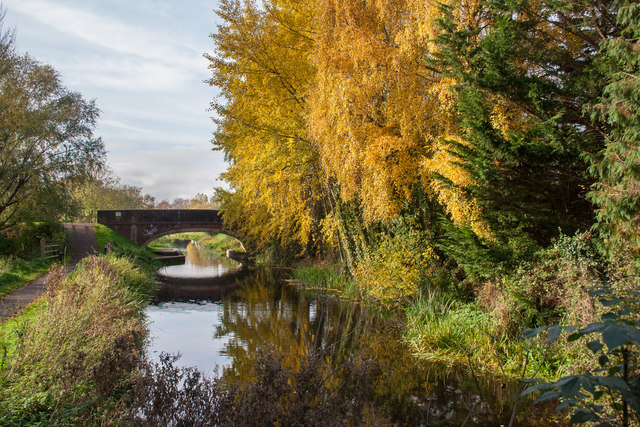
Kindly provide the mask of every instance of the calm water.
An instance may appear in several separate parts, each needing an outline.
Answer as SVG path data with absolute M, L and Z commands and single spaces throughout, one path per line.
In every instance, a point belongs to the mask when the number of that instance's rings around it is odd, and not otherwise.
M 508 424 L 513 401 L 500 379 L 472 375 L 464 369 L 456 369 L 419 362 L 409 354 L 401 339 L 403 323 L 394 315 L 322 295 L 303 293 L 285 284 L 277 272 L 262 271 L 246 273 L 238 269 L 235 263 L 207 256 L 194 245 L 188 245 L 185 249 L 188 259 L 184 266 L 165 267 L 161 272 L 163 285 L 158 304 L 147 307 L 151 340 L 147 357 L 157 360 L 160 352 L 180 353 L 179 365 L 195 366 L 209 375 L 215 374 L 216 365 L 227 368 L 239 382 L 250 378 L 257 356 L 265 346 L 282 354 L 284 366 L 298 366 L 308 353 L 320 349 L 323 353 L 323 369 L 338 383 L 354 379 L 346 373 L 345 365 L 367 370 L 361 387 L 370 387 L 375 397 L 370 404 L 396 423 L 411 425 L 493 425 Z M 524 412 L 518 425 L 536 425 L 527 404 L 521 402 Z M 550 425 L 539 420 L 537 425 Z

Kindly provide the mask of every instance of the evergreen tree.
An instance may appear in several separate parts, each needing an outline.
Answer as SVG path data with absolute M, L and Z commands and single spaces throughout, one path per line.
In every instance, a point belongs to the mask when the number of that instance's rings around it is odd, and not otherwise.
M 600 228 L 611 244 L 618 246 L 627 246 L 637 256 L 640 252 L 640 56 L 639 52 L 640 26 L 640 5 L 635 2 L 623 0 L 615 3 L 620 8 L 616 19 L 620 30 L 620 36 L 602 41 L 602 57 L 599 64 L 607 78 L 602 98 L 592 109 L 593 116 L 606 122 L 610 129 L 607 133 L 606 147 L 594 160 L 592 170 L 598 181 L 589 195 L 598 208 L 597 212 Z
M 583 111 L 583 105 L 594 100 L 599 92 L 600 77 L 594 70 L 593 62 L 602 36 L 616 30 L 609 25 L 612 10 L 589 2 L 509 0 L 485 0 L 480 25 L 456 26 L 450 9 L 440 23 L 443 31 L 437 41 L 441 52 L 433 62 L 447 76 L 456 81 L 456 104 L 461 130 L 462 141 L 449 141 L 449 149 L 473 182 L 462 189 L 469 199 L 477 203 L 490 230 L 489 236 L 479 236 L 475 233 L 449 224 L 445 250 L 461 264 L 470 275 L 488 276 L 512 265 L 551 241 L 560 229 L 565 233 L 588 227 L 593 223 L 593 209 L 584 195 L 591 183 L 584 154 L 596 152 L 603 144 L 601 134 Z M 439 177 L 446 185 L 454 185 L 443 177 Z

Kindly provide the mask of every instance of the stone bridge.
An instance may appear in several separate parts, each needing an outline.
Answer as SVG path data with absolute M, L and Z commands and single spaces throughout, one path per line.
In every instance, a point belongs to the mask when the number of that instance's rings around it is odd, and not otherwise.
M 222 218 L 217 210 L 175 209 L 150 209 L 146 210 L 101 210 L 97 212 L 97 222 L 110 228 L 140 245 L 145 246 L 157 238 L 167 235 L 184 232 L 206 232 L 223 233 L 235 237 L 233 232 L 225 228 Z

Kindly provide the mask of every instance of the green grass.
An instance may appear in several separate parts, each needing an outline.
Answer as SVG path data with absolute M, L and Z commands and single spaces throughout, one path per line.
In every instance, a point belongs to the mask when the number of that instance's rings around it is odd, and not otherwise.
M 44 298 L 40 298 L 35 301 L 23 309 L 17 314 L 4 322 L 0 324 L 0 372 L 4 369 L 8 361 L 14 354 L 18 343 L 27 325 L 33 323 L 37 318 L 46 308 L 46 302 Z
M 493 373 L 500 376 L 506 375 L 511 379 L 526 378 L 535 373 L 536 377 L 551 379 L 567 374 L 571 364 L 581 357 L 581 350 L 575 345 L 570 346 L 557 344 L 551 345 L 544 340 L 525 340 L 518 336 L 512 336 L 500 327 L 499 315 L 495 312 L 483 312 L 474 304 L 461 303 L 439 291 L 434 290 L 425 292 L 410 303 L 405 309 L 407 324 L 404 339 L 418 358 L 442 364 Z
M 46 273 L 53 262 L 44 260 L 38 258 L 30 260 L 24 260 L 20 258 L 8 256 L 10 257 L 0 257 L 0 297 L 4 297 L 29 282 Z
M 214 251 L 219 256 L 225 256 L 226 252 L 228 249 L 240 252 L 244 252 L 240 243 L 238 240 L 232 237 L 221 233 L 213 235 L 202 232 L 191 232 L 187 233 L 179 233 L 167 236 L 164 236 L 152 242 L 149 246 L 156 248 L 168 248 L 177 246 L 177 240 L 192 240 L 200 243 L 202 247 Z
M 135 243 L 111 229 L 101 224 L 94 224 L 94 230 L 96 235 L 98 247 L 102 252 L 107 244 L 111 243 L 114 249 L 114 253 L 118 256 L 124 256 L 129 258 L 137 265 L 148 271 L 155 271 L 160 268 L 160 264 L 152 259 L 157 255 L 149 247 L 141 247 Z
M 356 298 L 361 296 L 360 291 L 355 284 L 352 279 L 339 272 L 336 266 L 330 265 L 321 267 L 317 266 L 304 267 L 296 269 L 294 272 L 295 279 L 304 284 L 307 288 L 314 289 L 320 289 L 339 294 L 341 297 Z
M 143 351 L 142 344 L 146 333 L 142 312 L 149 294 L 154 291 L 155 281 L 151 274 L 137 267 L 125 258 L 110 255 L 103 257 L 86 257 L 75 272 L 66 277 L 62 269 L 56 269 L 50 274 L 49 292 L 37 302 L 17 316 L 0 326 L 1 361 L 0 374 L 0 425 L 116 425 L 127 392 L 133 385 L 133 376 Z
M 406 310 L 408 326 L 406 338 L 416 354 L 422 359 L 443 362 L 450 364 L 466 363 L 470 357 L 479 361 L 486 360 L 485 356 L 493 350 L 495 344 L 493 339 L 495 323 L 490 314 L 484 313 L 472 304 L 465 304 L 457 303 L 443 295 L 436 292 L 429 292 L 411 303 Z

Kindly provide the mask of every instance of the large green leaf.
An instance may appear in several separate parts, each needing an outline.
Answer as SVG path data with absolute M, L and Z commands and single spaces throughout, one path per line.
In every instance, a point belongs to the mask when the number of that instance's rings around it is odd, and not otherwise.
M 629 336 L 628 336 L 626 328 L 622 325 L 614 324 L 609 324 L 602 332 L 602 338 L 607 347 L 611 350 L 624 345 L 631 340 Z

